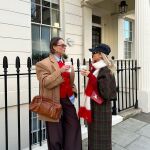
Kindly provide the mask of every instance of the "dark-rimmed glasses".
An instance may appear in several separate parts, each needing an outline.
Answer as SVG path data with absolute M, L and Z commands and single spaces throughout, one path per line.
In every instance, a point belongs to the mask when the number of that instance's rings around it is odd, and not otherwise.
M 59 44 L 56 46 L 59 46 L 63 48 L 66 48 L 68 46 L 64 44 Z

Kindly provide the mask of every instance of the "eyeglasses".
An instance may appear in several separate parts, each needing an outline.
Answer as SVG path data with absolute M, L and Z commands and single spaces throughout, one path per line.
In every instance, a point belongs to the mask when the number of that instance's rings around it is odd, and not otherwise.
M 66 48 L 68 46 L 64 44 L 59 44 L 61 45 L 56 45 L 61 47 L 63 48 Z
M 96 52 L 92 52 L 92 55 L 99 53 L 97 50 Z

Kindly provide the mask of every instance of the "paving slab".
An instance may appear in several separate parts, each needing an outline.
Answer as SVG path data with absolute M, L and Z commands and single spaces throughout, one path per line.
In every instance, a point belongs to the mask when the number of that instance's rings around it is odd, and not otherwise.
M 146 125 L 149 125 L 145 122 L 143 122 L 136 119 L 131 118 L 129 119 L 128 119 L 118 124 L 117 126 L 128 130 L 133 132 L 137 131 Z
M 150 124 L 150 113 L 146 113 L 142 112 L 132 117 L 133 118 L 134 118 L 141 121 L 146 122 Z
M 112 141 L 117 144 L 123 147 L 127 146 L 128 145 L 132 142 L 137 138 L 141 135 L 139 135 L 133 132 L 129 131 L 126 129 L 118 126 L 114 126 L 112 129 Z
M 140 137 L 136 139 L 133 143 L 129 144 L 126 148 L 128 150 L 150 150 L 150 138 L 144 137 L 145 136 L 140 136 Z
M 135 133 L 137 133 L 146 137 L 150 138 L 150 124 L 149 124 L 145 126 L 138 131 Z
M 126 150 L 126 149 L 116 144 L 112 144 L 112 150 Z

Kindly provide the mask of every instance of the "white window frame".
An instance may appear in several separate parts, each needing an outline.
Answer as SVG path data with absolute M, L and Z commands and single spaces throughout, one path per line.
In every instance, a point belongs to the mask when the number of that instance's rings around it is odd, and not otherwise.
M 41 44 L 41 28 L 44 27 L 49 27 L 50 33 L 49 37 L 51 40 L 52 36 L 52 30 L 55 29 L 56 29 L 58 33 L 59 34 L 54 36 L 59 36 L 61 27 L 60 26 L 61 22 L 60 17 L 61 19 L 61 11 L 60 4 L 61 6 L 60 0 L 58 0 L 59 2 L 59 10 L 51 7 L 50 5 L 51 12 L 53 11 L 51 10 L 57 10 L 59 13 L 59 26 L 56 26 L 52 25 L 52 12 L 51 14 L 50 12 L 51 24 L 50 25 L 44 24 L 43 25 L 41 21 L 41 23 L 33 22 L 31 20 L 31 24 L 32 26 L 36 25 L 40 27 L 40 41 L 39 48 L 40 46 L 39 50 L 40 48 L 40 53 L 42 53 Z M 42 0 L 40 0 L 40 4 L 36 4 L 41 7 L 42 7 Z M 40 19 L 42 20 L 42 9 L 39 10 L 41 10 L 40 14 L 41 13 Z M 33 54 L 33 43 L 32 45 L 32 56 Z M 47 0 L 51 2 L 53 1 L 49 0 Z M 35 64 L 33 61 L 33 66 Z M 48 47 L 50 46 L 48 45 L 47 45 Z M 36 63 L 38 61 L 37 59 Z
M 123 35 L 124 43 L 123 41 L 124 45 L 124 59 L 132 59 L 133 57 L 133 47 L 134 35 L 134 31 L 133 20 L 126 18 L 124 20 L 123 28 L 124 32 L 123 30 Z M 125 30 L 125 21 L 127 21 L 131 23 L 132 27 L 132 29 L 129 28 L 129 30 Z M 129 39 L 125 39 L 125 32 L 128 32 L 129 35 L 131 32 L 131 40 Z M 130 44 L 131 46 L 129 51 L 129 49 L 128 45 Z

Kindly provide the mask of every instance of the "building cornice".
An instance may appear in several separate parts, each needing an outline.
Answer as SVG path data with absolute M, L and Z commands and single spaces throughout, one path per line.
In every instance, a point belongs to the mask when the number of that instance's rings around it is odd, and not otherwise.
M 81 7 L 85 7 L 84 6 L 92 9 L 93 7 L 93 5 L 87 0 L 82 0 L 81 3 Z

